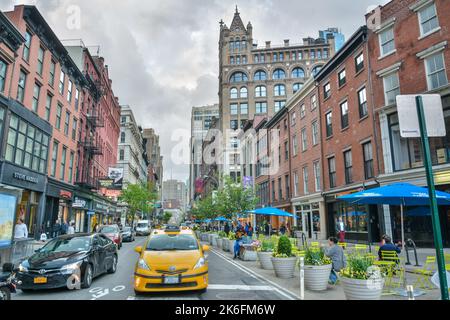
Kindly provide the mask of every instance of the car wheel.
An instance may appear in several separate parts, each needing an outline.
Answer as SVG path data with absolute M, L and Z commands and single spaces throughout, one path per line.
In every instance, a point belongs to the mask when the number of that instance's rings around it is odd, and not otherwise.
M 207 288 L 205 288 L 198 291 L 199 294 L 203 294 L 207 292 Z
M 93 278 L 93 272 L 92 267 L 89 263 L 86 267 L 83 277 L 82 288 L 88 288 L 91 286 Z
M 1 287 L 3 288 L 0 288 L 0 300 L 5 300 L 3 301 L 10 300 L 11 300 L 11 293 L 9 289 L 10 288 L 5 287 Z
M 112 264 L 110 268 L 110 270 L 109 268 L 107 272 L 111 274 L 115 273 L 117 269 L 117 257 L 115 256 L 114 255 Z
M 134 290 L 135 296 L 141 296 L 145 293 L 136 290 Z

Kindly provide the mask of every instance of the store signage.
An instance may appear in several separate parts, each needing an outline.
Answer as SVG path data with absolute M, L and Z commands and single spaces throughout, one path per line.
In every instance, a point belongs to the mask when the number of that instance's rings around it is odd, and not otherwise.
M 61 198 L 70 199 L 72 198 L 72 193 L 69 191 L 64 190 L 60 190 L 60 194 L 59 194 Z
M 111 188 L 114 182 L 114 180 L 112 179 L 99 179 L 99 183 L 101 188 Z
M 85 208 L 87 204 L 87 201 L 86 200 L 81 198 L 75 197 L 74 201 L 72 205 L 73 208 Z
M 109 189 L 122 190 L 123 184 L 123 178 L 124 172 L 123 168 L 114 168 L 110 167 L 109 169 L 108 167 L 108 178 L 113 180 L 112 184 Z
M 17 179 L 18 180 L 26 181 L 31 183 L 36 184 L 38 183 L 38 178 L 30 176 L 16 172 L 13 173 L 13 178 Z
M 96 202 L 95 205 L 95 209 L 98 210 L 107 211 L 109 209 L 108 205 L 103 204 Z

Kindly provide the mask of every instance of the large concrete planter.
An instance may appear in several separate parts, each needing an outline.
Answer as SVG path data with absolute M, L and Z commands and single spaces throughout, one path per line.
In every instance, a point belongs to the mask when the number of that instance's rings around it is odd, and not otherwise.
M 206 233 L 201 233 L 201 241 L 206 242 L 208 241 L 208 235 L 210 234 Z
M 314 291 L 322 291 L 327 289 L 328 282 L 331 270 L 332 270 L 332 264 L 320 266 L 306 265 L 304 267 L 305 285 L 307 289 Z
M 222 248 L 222 244 L 223 238 L 219 237 L 217 238 L 216 239 L 216 244 L 218 248 Z
M 297 260 L 297 257 L 283 258 L 278 258 L 272 257 L 271 260 L 277 277 L 285 279 L 292 278 L 294 277 L 295 268 Z
M 243 261 L 256 261 L 257 259 L 257 251 L 247 247 L 248 248 L 245 248 L 242 258 Z
M 212 240 L 211 244 L 214 246 L 217 246 L 217 239 L 219 238 L 218 234 L 213 234 L 212 236 Z
M 230 251 L 233 255 L 234 253 L 234 247 L 236 240 L 229 240 L 228 238 L 228 245 L 229 253 Z
M 259 251 L 257 254 L 258 259 L 260 262 L 261 268 L 267 270 L 271 270 L 275 269 L 273 267 L 272 260 L 271 260 L 273 252 L 266 252 Z
M 223 238 L 222 243 L 222 250 L 228 252 L 229 250 L 229 239 L 227 238 Z
M 380 300 L 384 284 L 384 279 L 370 280 L 365 280 L 353 279 L 342 277 L 341 280 L 346 298 L 349 300 Z

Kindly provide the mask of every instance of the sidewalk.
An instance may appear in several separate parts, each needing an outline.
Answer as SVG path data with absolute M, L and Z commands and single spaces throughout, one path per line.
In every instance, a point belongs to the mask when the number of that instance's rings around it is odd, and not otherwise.
M 297 266 L 294 278 L 288 279 L 281 279 L 276 277 L 273 270 L 265 270 L 260 267 L 259 261 L 243 261 L 239 259 L 233 260 L 233 255 L 215 246 L 210 247 L 215 253 L 223 255 L 243 267 L 265 279 L 278 285 L 300 299 L 300 284 L 299 269 Z M 305 300 L 346 300 L 342 285 L 338 284 L 339 285 L 328 285 L 328 289 L 322 292 L 318 292 L 307 290 L 305 287 Z M 416 298 L 416 300 L 440 300 L 440 291 L 436 287 L 436 289 L 424 291 L 426 294 Z M 406 297 L 399 296 L 392 293 L 388 293 L 382 295 L 382 300 L 407 300 Z M 407 284 L 414 284 L 418 275 L 407 273 Z M 424 250 L 424 257 L 429 253 Z

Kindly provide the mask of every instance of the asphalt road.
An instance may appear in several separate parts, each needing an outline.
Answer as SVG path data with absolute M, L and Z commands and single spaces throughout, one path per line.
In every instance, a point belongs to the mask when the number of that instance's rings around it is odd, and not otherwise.
M 30 293 L 24 293 L 20 291 L 11 298 L 15 300 L 131 300 L 139 299 L 150 300 L 240 300 L 244 299 L 253 300 L 265 300 L 292 299 L 293 297 L 279 288 L 274 287 L 270 283 L 248 270 L 239 268 L 229 256 L 225 256 L 223 252 L 213 249 L 208 253 L 209 269 L 209 286 L 207 292 L 200 294 L 195 292 L 151 294 L 135 297 L 133 286 L 133 278 L 134 268 L 138 255 L 134 250 L 135 246 L 142 245 L 145 241 L 146 237 L 138 237 L 134 243 L 125 243 L 119 253 L 118 267 L 116 274 L 106 274 L 94 279 L 90 289 L 72 290 L 64 289 L 35 291 Z

